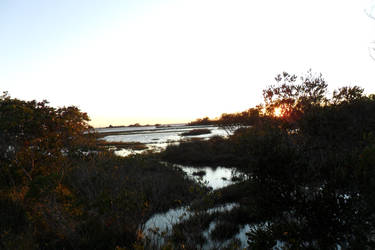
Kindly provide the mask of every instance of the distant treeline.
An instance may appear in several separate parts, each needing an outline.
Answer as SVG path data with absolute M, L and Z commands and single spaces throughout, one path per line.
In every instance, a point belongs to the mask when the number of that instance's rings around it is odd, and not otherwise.
M 139 127 L 154 126 L 161 126 L 160 124 L 156 124 L 152 125 L 149 124 L 143 125 L 139 123 L 133 123 L 135 124 L 125 125 L 119 125 L 113 126 L 115 125 L 110 125 L 106 128 L 116 128 L 131 127 Z
M 194 121 L 188 123 L 187 125 L 191 126 L 208 125 L 216 125 L 217 123 L 217 121 L 216 120 L 212 120 L 208 117 L 203 117 L 205 118 L 199 118 Z

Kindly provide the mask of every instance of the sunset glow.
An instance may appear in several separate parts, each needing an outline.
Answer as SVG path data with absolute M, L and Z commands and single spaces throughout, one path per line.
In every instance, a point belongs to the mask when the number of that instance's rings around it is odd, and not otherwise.
M 138 123 L 147 124 L 188 122 L 200 117 L 218 118 L 222 113 L 240 112 L 261 103 L 261 91 L 274 82 L 274 77 L 284 71 L 302 76 L 309 68 L 324 75 L 332 90 L 343 84 L 362 85 L 369 94 L 375 91 L 374 61 L 369 52 L 369 46 L 374 40 L 375 21 L 372 17 L 374 6 L 361 1 L 310 1 L 278 0 L 263 1 L 185 0 L 93 1 L 25 1 L 7 1 L 0 2 L 0 93 L 7 90 L 11 96 L 22 99 L 49 100 L 52 106 L 62 106 L 75 105 L 89 114 L 93 126 L 123 125 Z
M 274 116 L 279 117 L 283 116 L 282 115 L 282 108 L 280 107 L 278 107 L 274 109 Z

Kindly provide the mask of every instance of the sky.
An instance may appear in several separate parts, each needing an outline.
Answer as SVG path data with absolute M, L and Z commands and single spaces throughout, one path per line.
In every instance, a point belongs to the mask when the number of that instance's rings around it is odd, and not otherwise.
M 285 71 L 292 74 L 303 75 L 310 69 L 314 72 L 323 74 L 329 85 L 330 92 L 339 87 L 358 85 L 364 88 L 367 94 L 375 92 L 375 0 L 369 0 L 176 0 L 32 0 L 0 0 L 0 91 L 8 91 L 10 96 L 25 100 L 48 100 L 53 107 L 75 105 L 90 116 L 92 125 L 96 127 L 115 125 L 169 123 L 186 122 L 207 116 L 214 118 L 226 113 L 243 111 L 262 102 L 262 90 L 275 83 L 274 76 Z

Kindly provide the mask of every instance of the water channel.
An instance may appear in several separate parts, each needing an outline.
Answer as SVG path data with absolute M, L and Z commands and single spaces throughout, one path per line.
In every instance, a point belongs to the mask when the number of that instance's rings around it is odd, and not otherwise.
M 182 136 L 182 133 L 197 128 L 196 126 L 192 127 L 183 125 L 172 125 L 170 126 L 158 127 L 154 126 L 140 127 L 105 128 L 96 130 L 100 133 L 119 133 L 106 136 L 102 139 L 112 142 L 138 142 L 145 143 L 149 149 L 159 151 L 165 149 L 170 143 L 178 143 L 181 139 L 198 138 L 207 139 L 213 136 L 227 136 L 226 132 L 214 126 L 199 126 L 198 128 L 210 129 L 212 133 L 195 136 Z M 200 182 L 213 190 L 219 189 L 235 183 L 232 177 L 244 177 L 241 173 L 237 172 L 234 168 L 222 167 L 199 167 L 178 165 L 176 163 L 174 166 L 180 168 L 186 173 L 188 177 Z M 173 225 L 187 219 L 193 215 L 187 206 L 171 209 L 166 212 L 153 215 L 144 225 L 143 232 L 147 237 L 162 245 L 164 238 L 159 234 L 162 232 L 167 232 L 171 229 Z M 203 232 L 203 236 L 207 239 L 207 243 L 203 247 L 203 249 L 212 249 L 217 245 L 221 246 L 229 242 L 217 242 L 210 240 L 210 233 L 215 227 L 216 222 L 212 221 L 207 230 Z M 251 226 L 247 225 L 240 229 L 240 232 L 235 236 L 241 243 L 242 248 L 247 247 L 247 238 L 246 233 Z M 207 213 L 228 211 L 239 205 L 235 203 L 229 203 L 222 206 L 209 209 Z M 141 153 L 146 150 L 137 150 L 122 149 L 116 151 L 116 155 L 127 156 L 131 154 Z M 155 233 L 156 229 L 159 233 Z

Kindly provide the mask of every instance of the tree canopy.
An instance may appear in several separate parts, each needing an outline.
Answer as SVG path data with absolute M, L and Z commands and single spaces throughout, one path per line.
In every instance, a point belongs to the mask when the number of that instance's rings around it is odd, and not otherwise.
M 73 106 L 58 108 L 49 107 L 47 101 L 38 102 L 36 101 L 24 101 L 12 98 L 5 94 L 0 98 L 0 139 L 1 175 L 3 180 L 7 180 L 7 185 L 15 185 L 20 181 L 32 181 L 34 176 L 42 173 L 51 173 L 63 168 L 64 157 L 68 155 L 80 155 L 84 146 L 88 146 L 92 140 L 90 140 L 90 130 L 92 129 L 88 124 L 89 119 L 86 113 L 81 112 L 78 108 Z
M 247 174 L 248 179 L 242 182 L 234 196 L 240 204 L 242 209 L 247 209 L 242 224 L 256 225 L 248 233 L 248 241 L 250 249 L 272 249 L 277 243 L 285 249 L 347 249 L 374 249 L 375 245 L 373 234 L 375 230 L 375 198 L 373 191 L 375 184 L 375 95 L 365 95 L 363 89 L 357 86 L 345 86 L 336 90 L 329 96 L 327 83 L 321 74 L 314 74 L 310 71 L 304 77 L 282 73 L 275 78 L 276 83 L 263 90 L 264 103 L 246 111 L 233 114 L 223 114 L 217 122 L 220 126 L 230 132 L 228 138 L 219 140 L 215 138 L 205 142 L 189 142 L 176 146 L 170 146 L 164 154 L 166 160 L 170 159 L 176 162 L 194 164 L 208 164 L 216 166 L 231 164 Z M 281 114 L 277 115 L 274 110 L 281 108 Z

